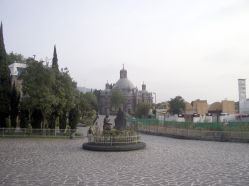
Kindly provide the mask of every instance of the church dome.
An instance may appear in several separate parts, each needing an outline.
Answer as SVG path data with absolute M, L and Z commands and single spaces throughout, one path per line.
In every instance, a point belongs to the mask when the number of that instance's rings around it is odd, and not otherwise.
M 135 88 L 135 87 L 131 81 L 126 78 L 122 78 L 120 79 L 116 82 L 116 83 L 113 88 L 115 89 L 124 90 L 131 90 Z
M 131 90 L 135 88 L 135 87 L 131 81 L 129 79 L 128 81 L 127 74 L 127 70 L 124 69 L 124 67 L 123 65 L 123 69 L 120 70 L 120 78 L 116 83 L 113 88 L 115 89 L 124 90 Z

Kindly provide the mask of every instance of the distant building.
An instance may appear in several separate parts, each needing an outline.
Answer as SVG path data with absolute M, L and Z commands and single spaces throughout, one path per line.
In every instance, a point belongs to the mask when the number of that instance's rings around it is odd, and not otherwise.
M 242 114 L 249 114 L 249 101 L 246 97 L 246 79 L 238 79 L 239 96 L 239 112 Z
M 106 82 L 105 89 L 101 91 L 99 98 L 99 104 L 98 102 L 99 112 L 101 114 L 106 114 L 110 112 L 114 111 L 111 104 L 111 98 L 113 91 L 117 90 L 121 92 L 124 97 L 126 101 L 123 105 L 123 110 L 127 112 L 134 113 L 136 110 L 137 105 L 140 103 L 145 103 L 151 105 L 152 105 L 153 101 L 153 98 L 152 93 L 146 90 L 146 86 L 143 82 L 142 86 L 142 90 L 138 90 L 133 84 L 127 77 L 127 70 L 124 69 L 124 68 L 120 70 L 120 78 L 115 84 L 111 84 L 107 83 Z
M 187 115 L 193 115 L 194 113 L 193 107 L 189 102 L 185 102 L 185 109 L 184 114 Z
M 234 101 L 224 100 L 220 102 L 215 102 L 210 105 L 208 111 L 211 115 L 212 113 L 213 121 L 219 122 L 230 121 L 236 120 L 235 119 L 235 114 L 236 112 L 235 107 L 235 103 Z
M 239 113 L 239 101 L 238 101 L 236 102 L 235 103 L 235 113 Z
M 191 102 L 191 104 L 193 108 L 194 113 L 196 113 L 200 115 L 205 116 L 208 112 L 208 107 L 207 100 L 201 100 L 197 99 L 197 100 Z
M 235 103 L 234 101 L 224 100 L 221 102 L 215 102 L 210 105 L 208 111 L 210 113 L 219 115 L 223 113 L 226 114 L 235 114 Z
M 196 100 L 191 102 L 191 104 L 187 102 L 185 102 L 185 110 L 184 115 L 185 121 L 202 122 L 206 119 L 206 115 L 208 112 L 208 107 L 207 100 L 202 100 L 198 99 Z
M 23 71 L 27 66 L 27 65 L 23 63 L 19 63 L 15 62 L 13 63 L 10 65 L 9 66 L 10 72 L 11 78 L 12 76 L 13 81 L 20 76 Z
M 235 102 L 234 101 L 224 100 L 221 102 L 222 112 L 222 113 L 233 114 L 235 114 L 236 113 L 235 108 Z
M 235 114 L 236 112 L 235 107 L 235 103 L 234 101 L 224 100 L 220 102 L 215 102 L 208 106 L 207 101 L 205 100 L 196 100 L 191 102 L 191 104 L 187 102 L 185 102 L 185 113 L 184 113 L 186 122 L 187 121 L 200 122 L 214 122 L 226 120 L 234 120 Z
M 78 90 L 83 93 L 88 93 L 93 91 L 94 90 L 89 88 L 83 87 L 77 87 Z
M 213 114 L 220 115 L 222 112 L 222 106 L 220 102 L 215 102 L 211 104 L 210 105 L 208 109 L 208 112 Z
M 22 84 L 23 80 L 21 79 L 20 78 L 21 73 L 22 73 L 27 66 L 27 65 L 23 63 L 19 63 L 15 62 L 10 65 L 9 66 L 11 78 L 11 82 L 12 86 L 14 83 L 15 85 L 20 92 L 22 97 Z
M 246 79 L 238 79 L 239 94 L 239 101 L 246 101 Z

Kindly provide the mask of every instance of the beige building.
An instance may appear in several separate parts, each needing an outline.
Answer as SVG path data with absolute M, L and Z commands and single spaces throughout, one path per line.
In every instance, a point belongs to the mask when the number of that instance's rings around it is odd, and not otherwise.
M 221 103 L 222 107 L 222 111 L 223 113 L 234 114 L 235 112 L 235 102 L 233 101 L 223 100 Z
M 215 102 L 210 105 L 208 111 L 211 113 L 220 113 L 235 114 L 235 102 L 233 101 L 224 100 L 221 102 Z
M 192 105 L 188 102 L 185 102 L 185 112 L 184 113 L 188 115 L 192 115 L 194 112 Z
M 193 112 L 199 114 L 203 116 L 207 114 L 208 112 L 208 107 L 207 100 L 200 100 L 198 99 L 194 101 L 193 100 L 191 104 L 193 108 Z
M 208 112 L 213 113 L 221 113 L 222 111 L 222 106 L 220 102 L 215 102 L 211 104 L 208 109 Z

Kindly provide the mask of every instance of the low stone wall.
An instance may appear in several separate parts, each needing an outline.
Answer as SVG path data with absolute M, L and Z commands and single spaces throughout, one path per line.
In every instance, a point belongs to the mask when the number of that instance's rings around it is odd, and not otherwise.
M 198 129 L 187 129 L 170 127 L 160 126 L 141 125 L 140 127 L 139 125 L 139 131 L 143 133 L 149 134 L 156 135 L 171 137 L 183 139 L 191 139 L 202 140 L 217 141 L 240 142 L 244 142 L 248 143 L 249 141 L 249 132 L 239 131 L 214 131 Z
M 114 151 L 112 152 L 119 151 L 128 151 L 144 149 L 146 146 L 147 145 L 143 142 L 137 142 L 139 143 L 127 144 L 118 144 L 112 145 L 91 143 L 84 143 L 82 146 L 82 148 L 86 150 L 99 151 Z

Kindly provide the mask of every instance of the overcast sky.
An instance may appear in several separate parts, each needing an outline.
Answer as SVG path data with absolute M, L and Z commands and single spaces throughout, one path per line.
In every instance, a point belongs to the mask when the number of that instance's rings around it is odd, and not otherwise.
M 157 93 L 157 102 L 164 101 L 179 95 L 189 102 L 196 99 L 206 99 L 209 103 L 226 99 L 238 101 L 238 78 L 249 78 L 249 0 L 243 0 L 121 0 L 97 0 L 13 0 L 0 0 L 0 19 L 3 23 L 4 29 L 4 39 L 7 52 L 21 53 L 26 57 L 36 55 L 36 59 L 51 60 L 53 52 L 53 45 L 56 44 L 60 67 L 68 67 L 71 75 L 78 85 L 90 88 L 104 89 L 105 82 L 115 83 L 119 78 L 119 73 L 123 63 L 128 71 L 128 77 L 140 90 L 143 80 L 146 84 L 148 91 Z

